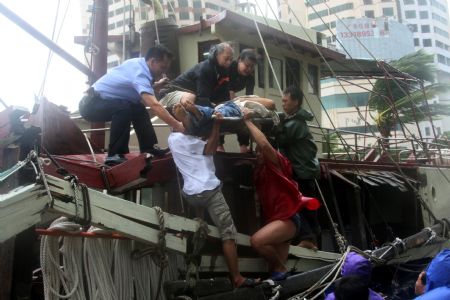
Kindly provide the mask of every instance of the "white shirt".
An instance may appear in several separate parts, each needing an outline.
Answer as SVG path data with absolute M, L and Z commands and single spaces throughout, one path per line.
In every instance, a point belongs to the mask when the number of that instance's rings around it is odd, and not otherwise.
M 169 147 L 176 165 L 182 174 L 184 181 L 183 190 L 185 194 L 190 195 L 198 194 L 206 190 L 212 190 L 220 185 L 220 181 L 215 174 L 215 167 L 213 159 L 213 155 L 205 155 L 203 154 L 206 142 L 197 137 L 176 132 L 174 132 L 169 135 L 168 142 Z

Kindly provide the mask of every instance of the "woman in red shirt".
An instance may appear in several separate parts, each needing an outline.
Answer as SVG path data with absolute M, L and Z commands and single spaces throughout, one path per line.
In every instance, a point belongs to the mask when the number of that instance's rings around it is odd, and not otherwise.
M 294 238 L 300 231 L 300 218 L 297 212 L 304 208 L 311 210 L 317 209 L 320 205 L 317 199 L 303 197 L 299 191 L 297 183 L 292 179 L 292 168 L 289 160 L 272 147 L 265 136 L 250 120 L 248 111 L 244 111 L 244 121 L 257 145 L 256 150 L 256 157 L 257 165 L 254 174 L 254 179 L 256 190 L 261 206 L 265 225 L 251 237 L 251 244 L 255 251 L 267 261 L 272 280 L 284 280 L 287 276 L 287 269 L 285 265 L 288 255 L 290 240 Z

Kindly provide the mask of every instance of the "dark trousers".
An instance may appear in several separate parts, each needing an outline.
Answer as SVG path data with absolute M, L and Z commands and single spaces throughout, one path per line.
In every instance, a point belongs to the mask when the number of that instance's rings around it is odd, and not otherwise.
M 317 217 L 317 211 L 312 211 L 305 208 L 301 211 L 299 213 L 301 221 L 301 228 L 299 237 L 299 241 L 308 239 L 313 241 L 317 243 L 317 237 L 320 233 L 321 229 Z M 299 186 L 299 189 L 302 194 L 307 197 L 317 197 L 316 187 L 314 179 L 301 179 L 295 178 Z
M 138 139 L 141 153 L 152 149 L 157 142 L 157 138 L 148 114 L 145 107 L 142 103 L 135 103 L 125 100 L 104 100 L 97 96 L 86 96 L 80 101 L 79 108 L 80 115 L 85 119 L 91 122 L 111 122 L 110 139 L 108 150 L 108 155 L 123 154 L 130 152 L 128 147 L 130 136 L 130 126 L 132 123 Z

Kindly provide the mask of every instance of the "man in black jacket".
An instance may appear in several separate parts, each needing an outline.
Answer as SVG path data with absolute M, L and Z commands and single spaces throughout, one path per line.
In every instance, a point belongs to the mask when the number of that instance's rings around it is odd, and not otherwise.
M 199 63 L 189 70 L 183 73 L 169 83 L 167 87 L 160 92 L 160 103 L 164 106 L 171 107 L 177 103 L 190 102 L 202 106 L 213 106 L 213 104 L 222 102 L 230 99 L 228 86 L 229 80 L 227 69 L 230 66 L 233 59 L 233 48 L 227 43 L 220 43 L 211 49 L 209 58 Z

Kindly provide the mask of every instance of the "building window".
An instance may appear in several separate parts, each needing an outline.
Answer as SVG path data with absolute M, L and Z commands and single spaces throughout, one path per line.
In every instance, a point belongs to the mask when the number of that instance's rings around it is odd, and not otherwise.
M 419 13 L 420 19 L 428 19 L 429 17 L 428 11 L 420 11 Z
M 189 12 L 181 12 L 179 13 L 180 19 L 181 20 L 189 20 Z
M 428 25 L 422 25 L 421 28 L 421 32 L 424 33 L 429 33 L 430 31 L 430 26 Z
M 141 20 L 148 20 L 148 13 L 145 11 L 141 11 L 140 16 L 141 16 Z
M 281 59 L 270 57 L 271 60 L 273 68 L 273 73 L 270 69 L 268 80 L 269 80 L 269 88 L 278 88 L 276 81 L 277 79 L 281 89 L 283 89 L 283 62 Z M 275 81 L 275 77 L 276 75 L 276 79 Z
M 427 4 L 427 0 L 418 0 L 418 4 L 422 6 L 426 6 Z
M 430 47 L 432 46 L 432 42 L 431 39 L 423 39 L 422 41 L 423 47 Z
M 220 43 L 220 40 L 216 39 L 217 40 L 212 40 L 198 43 L 198 62 L 200 62 L 208 58 L 210 50 L 212 46 Z
M 405 18 L 408 19 L 412 19 L 416 18 L 416 11 L 414 10 L 409 10 L 405 11 Z
M 328 9 L 323 10 L 317 12 L 317 13 L 315 12 L 308 15 L 308 20 L 313 20 L 321 17 L 328 16 Z
M 313 94 L 318 94 L 319 78 L 318 66 L 310 64 L 308 64 L 308 93 Z
M 329 14 L 334 14 L 347 10 L 352 10 L 354 7 L 353 3 L 346 3 L 341 5 L 340 5 L 330 8 L 329 12 L 331 13 Z
M 201 9 L 202 7 L 202 2 L 199 0 L 194 0 L 193 3 L 193 8 L 196 9 Z
M 414 38 L 414 46 L 420 46 L 420 39 L 418 38 Z
M 425 127 L 425 134 L 426 136 L 430 136 L 430 127 Z
M 298 87 L 300 86 L 300 64 L 298 60 L 290 58 L 286 58 L 286 86 L 294 85 Z
M 386 7 L 382 9 L 383 15 L 384 16 L 394 16 L 394 11 L 392 7 Z
M 194 20 L 196 21 L 200 21 L 200 20 L 202 16 L 201 10 L 200 12 L 196 11 L 194 11 Z
M 439 127 L 437 127 L 437 135 L 440 136 L 441 134 L 441 128 Z
M 439 28 L 439 27 L 434 26 L 434 32 L 444 37 L 448 38 L 450 37 L 448 32 L 444 30 Z
M 438 54 L 437 57 L 438 63 L 445 64 L 446 64 L 446 60 L 445 56 L 444 56 L 440 54 Z
M 411 32 L 418 32 L 418 25 L 416 24 L 409 24 L 407 25 Z
M 374 18 L 374 11 L 372 10 L 368 10 L 370 11 L 365 11 L 365 16 L 368 18 Z
M 405 0 L 403 1 L 405 5 L 411 5 L 415 4 L 415 1 L 413 0 Z
M 373 1 L 371 0 L 365 0 L 362 2 L 366 5 L 368 5 L 373 4 Z

